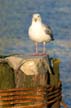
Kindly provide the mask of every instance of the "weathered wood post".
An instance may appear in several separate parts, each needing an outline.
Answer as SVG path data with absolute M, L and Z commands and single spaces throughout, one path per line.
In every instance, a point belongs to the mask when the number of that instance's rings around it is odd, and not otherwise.
M 46 95 L 45 97 L 45 88 L 47 84 L 48 80 L 48 78 L 47 73 L 51 73 L 51 71 L 48 58 L 47 56 L 34 56 L 36 57 L 32 56 L 23 56 L 22 60 L 21 58 L 20 60 L 19 57 L 13 56 L 8 58 L 7 57 L 8 62 L 15 70 L 15 78 L 16 88 L 28 88 L 26 89 L 32 88 L 33 95 L 32 93 L 33 98 L 29 97 L 31 96 L 28 97 L 32 99 L 32 103 L 31 102 L 27 108 L 31 106 L 32 105 L 33 105 L 33 108 L 35 107 L 40 108 L 40 107 L 42 108 L 43 105 L 46 106 L 45 108 L 47 108 L 47 101 L 45 104 L 46 97 L 45 99 Z M 16 67 L 16 63 L 18 63 L 17 65 Z M 35 88 L 35 93 L 34 91 Z
M 46 91 L 44 88 L 44 91 L 46 95 L 46 96 L 44 95 L 43 97 L 45 101 L 47 101 L 45 106 L 46 106 L 45 108 L 49 107 L 50 108 L 60 108 L 61 91 L 60 84 L 59 70 L 59 66 L 60 60 L 56 59 L 52 59 L 48 57 L 50 56 L 23 56 L 22 59 L 18 57 L 14 56 L 16 57 L 12 56 L 14 57 L 9 57 L 8 59 L 9 65 L 10 63 L 12 67 L 13 66 L 14 69 L 15 67 L 15 77 L 16 87 L 19 88 L 21 87 L 26 88 L 24 87 L 29 88 L 35 88 L 35 89 L 39 87 L 43 87 L 48 89 Z M 34 93 L 37 94 L 38 92 L 38 88 L 37 91 Z M 38 101 L 33 102 L 36 104 L 37 102 Z M 17 65 L 16 67 L 16 63 L 19 63 Z M 52 104 L 47 104 L 50 103 Z M 44 94 L 43 92 L 42 94 Z M 17 62 L 16 61 L 17 59 Z
M 4 108 L 14 106 L 11 104 L 7 105 L 9 104 L 3 104 L 6 103 L 8 102 L 8 97 L 10 97 L 9 94 L 10 93 L 5 91 L 5 90 L 15 88 L 15 80 L 14 71 L 5 60 L 1 59 L 0 60 L 0 108 Z M 12 95 L 11 94 L 11 96 L 12 96 Z
M 14 104 L 13 108 L 29 108 L 27 107 L 32 108 L 60 108 L 61 94 L 61 86 L 59 74 L 59 65 L 60 61 L 57 59 L 53 59 L 52 57 L 52 60 L 49 56 L 45 55 L 47 56 L 32 56 L 18 55 L 14 55 L 12 56 L 6 57 L 5 60 L 14 71 L 15 75 L 15 85 L 14 89 L 13 89 L 9 91 L 13 93 L 12 94 L 13 98 L 10 98 L 11 100 L 12 101 L 8 103 L 10 104 Z M 8 101 L 11 101 L 9 99 L 8 97 Z
M 59 68 L 60 60 L 58 59 L 52 59 L 51 61 L 53 65 L 52 67 L 53 71 L 51 75 L 50 73 L 50 85 L 58 89 L 58 91 L 57 95 L 58 93 L 57 98 L 58 98 L 56 102 L 51 105 L 51 108 L 60 108 L 60 103 L 61 99 L 60 101 L 61 98 L 59 100 L 59 95 L 61 97 L 61 89 L 60 76 Z

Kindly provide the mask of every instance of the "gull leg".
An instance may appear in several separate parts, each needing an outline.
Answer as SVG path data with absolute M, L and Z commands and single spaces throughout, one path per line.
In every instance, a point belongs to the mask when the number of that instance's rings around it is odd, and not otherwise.
M 46 52 L 46 48 L 45 45 L 46 47 L 46 42 L 43 42 L 43 54 L 47 53 Z
M 47 55 L 46 52 L 46 42 L 43 42 L 43 51 L 42 55 Z
M 38 53 L 38 44 L 39 43 L 35 42 L 35 53 L 32 55 L 36 56 L 40 55 Z
M 36 52 L 34 53 L 38 54 L 38 44 L 39 43 L 35 42 L 35 50 Z

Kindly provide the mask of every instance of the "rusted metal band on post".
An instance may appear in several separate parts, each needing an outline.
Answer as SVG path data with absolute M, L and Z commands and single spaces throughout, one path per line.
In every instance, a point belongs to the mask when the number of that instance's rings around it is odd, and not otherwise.
M 46 87 L 29 88 L 16 88 L 4 90 L 0 90 L 0 106 L 7 106 L 7 108 L 9 107 L 10 108 L 10 107 L 13 108 L 11 107 L 16 108 L 28 108 L 28 104 L 29 106 L 29 108 L 43 108 L 43 106 L 49 105 L 57 101 L 61 101 L 61 83 L 57 86 L 59 87 L 54 88 L 49 85 Z M 19 103 L 19 107 L 18 105 Z

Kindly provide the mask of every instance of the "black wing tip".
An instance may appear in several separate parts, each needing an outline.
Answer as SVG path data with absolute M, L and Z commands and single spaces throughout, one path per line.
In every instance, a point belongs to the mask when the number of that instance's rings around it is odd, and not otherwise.
M 53 34 L 51 34 L 51 39 L 52 41 L 55 40 L 53 36 Z
M 56 39 L 52 38 L 52 42 L 53 41 Z

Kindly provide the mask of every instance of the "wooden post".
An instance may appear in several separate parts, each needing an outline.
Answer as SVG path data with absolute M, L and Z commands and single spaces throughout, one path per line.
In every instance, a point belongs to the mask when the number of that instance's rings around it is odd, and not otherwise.
M 50 74 L 50 85 L 57 87 L 60 80 L 60 76 L 59 69 L 60 60 L 58 59 L 51 59 L 52 69 L 52 74 Z
M 48 77 L 47 75 L 46 77 L 47 71 L 49 74 L 51 70 L 50 69 L 48 58 L 45 56 L 34 56 L 36 57 L 32 56 L 27 57 L 23 58 L 22 62 L 20 62 L 19 66 L 15 72 L 16 80 L 16 87 L 18 88 L 22 87 L 27 88 L 35 88 L 36 91 L 35 92 L 36 97 L 38 95 L 42 95 L 40 94 L 39 93 L 38 87 L 39 89 L 39 87 L 43 87 L 47 85 Z M 35 101 L 33 100 L 34 105 L 40 104 L 38 100 L 38 103 L 35 99 Z M 46 107 L 44 108 L 47 108 L 47 105 L 45 105 Z M 44 99 L 44 96 L 43 97 Z
M 20 88 L 18 87 L 36 87 L 37 85 L 37 87 L 41 85 L 41 86 L 45 86 L 47 84 L 48 78 L 47 80 L 48 76 L 45 75 L 48 73 L 52 74 L 50 73 L 52 73 L 49 62 L 48 56 L 25 56 L 21 57 L 17 56 L 9 56 L 11 57 L 7 57 L 6 59 L 11 67 L 14 68 L 15 72 L 16 86 L 16 87 Z
M 59 66 L 60 62 L 60 60 L 58 59 L 52 59 L 51 61 L 53 65 L 53 71 L 51 75 L 50 73 L 50 85 L 56 88 L 57 88 L 60 81 Z M 57 101 L 51 105 L 51 108 L 60 108 L 60 102 L 58 98 Z
M 15 82 L 16 86 L 14 87 L 19 88 L 25 88 L 29 89 L 29 88 L 33 89 L 33 88 L 35 89 L 35 93 L 31 95 L 34 96 L 39 96 L 43 97 L 40 99 L 45 101 L 43 102 L 46 103 L 44 107 L 47 108 L 60 108 L 59 94 L 59 93 L 56 92 L 59 91 L 58 87 L 59 79 L 60 81 L 59 70 L 59 64 L 61 62 L 57 59 L 53 59 L 53 57 L 51 60 L 49 56 L 27 56 L 23 55 L 21 56 L 17 55 L 13 55 L 13 56 L 6 57 L 5 60 L 10 66 L 14 71 L 15 73 Z M 31 104 L 34 105 L 32 104 L 36 105 L 34 104 L 38 105 L 37 104 L 39 105 L 40 104 L 39 101 L 38 102 L 36 98 Z M 17 107 L 21 105 L 21 104 L 22 103 L 16 104 L 14 105 Z M 42 88 L 42 92 L 39 92 L 40 88 L 39 90 L 40 86 Z M 43 106 L 43 104 L 40 105 Z M 40 108 L 39 106 L 38 108 Z M 41 108 L 43 108 L 42 106 Z M 48 104 L 49 103 L 51 104 Z
M 14 71 L 9 65 L 5 60 L 4 62 L 1 58 L 0 65 L 0 90 L 5 90 L 13 88 L 15 88 L 15 80 Z M 1 95 L 5 93 L 0 92 L 0 103 L 0 108 L 3 108 L 12 106 L 14 105 L 6 105 L 6 106 L 2 104 L 5 102 L 7 102 L 7 99 L 6 101 L 2 100 L 1 99 L 4 99 L 4 96 Z M 7 95 L 6 94 L 5 98 L 9 97 Z M 7 92 L 7 94 L 8 94 L 8 93 Z

